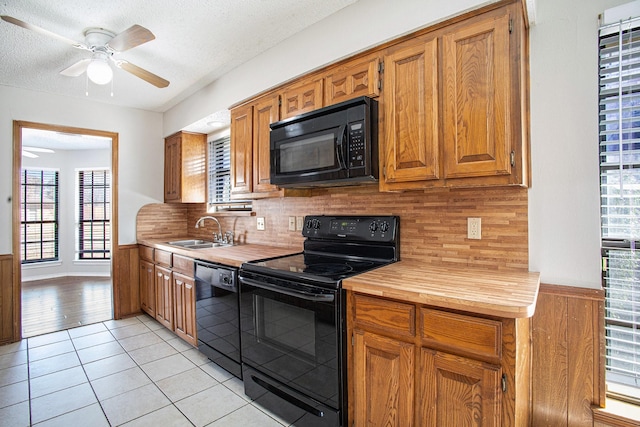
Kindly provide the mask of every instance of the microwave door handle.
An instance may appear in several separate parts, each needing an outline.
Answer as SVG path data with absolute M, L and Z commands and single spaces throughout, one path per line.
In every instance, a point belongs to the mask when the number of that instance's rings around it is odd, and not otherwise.
M 348 169 L 345 160 L 345 151 L 346 143 L 345 145 L 346 137 L 346 132 L 347 124 L 340 126 L 339 132 L 339 136 L 337 142 L 337 150 L 338 156 L 337 154 L 339 164 L 341 167 L 341 169 Z
M 241 282 L 251 286 L 294 297 L 299 298 L 310 301 L 319 302 L 331 302 L 335 299 L 333 294 L 316 294 L 299 291 L 288 289 L 284 289 L 280 287 L 250 279 L 244 278 L 240 278 Z

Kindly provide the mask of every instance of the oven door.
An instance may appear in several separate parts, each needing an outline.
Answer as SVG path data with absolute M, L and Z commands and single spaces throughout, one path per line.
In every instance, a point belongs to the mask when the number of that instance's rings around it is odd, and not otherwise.
M 257 399 L 266 393 L 281 398 L 306 412 L 306 416 L 332 421 L 328 425 L 338 425 L 344 396 L 343 380 L 342 333 L 340 290 L 323 288 L 254 274 L 240 274 L 241 341 L 245 391 L 250 397 Z M 271 407 L 275 412 L 278 408 Z
M 288 131 L 287 127 L 271 130 L 271 184 L 282 186 L 330 181 L 348 178 L 349 174 L 347 166 L 347 125 L 343 124 L 327 127 L 322 130 L 308 133 L 302 131 L 308 123 L 303 122 L 289 126 L 297 128 L 295 132 Z

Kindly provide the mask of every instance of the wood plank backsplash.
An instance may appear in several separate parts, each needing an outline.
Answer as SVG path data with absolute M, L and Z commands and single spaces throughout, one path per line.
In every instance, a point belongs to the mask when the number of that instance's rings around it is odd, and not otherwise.
M 396 215 L 400 215 L 400 259 L 412 259 L 428 264 L 459 266 L 470 265 L 494 269 L 528 270 L 528 201 L 527 190 L 520 187 L 464 189 L 440 189 L 394 193 L 381 193 L 373 186 L 314 189 L 311 197 L 266 199 L 256 200 L 252 204 L 256 216 L 218 217 L 224 230 L 233 230 L 238 241 L 277 246 L 301 248 L 303 240 L 301 231 L 288 231 L 288 217 L 313 214 Z M 137 237 L 145 238 L 190 236 L 208 238 L 218 229 L 212 221 L 206 221 L 204 228 L 194 229 L 197 218 L 206 214 L 205 204 L 155 204 L 143 207 L 138 214 Z M 482 219 L 482 240 L 467 240 L 467 217 L 478 217 Z M 256 217 L 265 217 L 266 229 L 261 231 L 256 230 Z

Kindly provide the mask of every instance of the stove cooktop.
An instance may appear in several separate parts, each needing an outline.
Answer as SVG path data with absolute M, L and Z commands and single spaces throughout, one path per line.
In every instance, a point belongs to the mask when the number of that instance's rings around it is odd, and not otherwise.
M 257 267 L 264 272 L 265 270 L 272 274 L 278 275 L 295 276 L 305 278 L 309 280 L 328 281 L 337 282 L 345 278 L 388 264 L 388 262 L 351 260 L 340 258 L 312 255 L 302 253 L 247 263 L 251 266 Z
M 320 284 L 339 289 L 342 279 L 397 261 L 398 257 L 398 240 L 399 218 L 395 216 L 306 216 L 302 233 L 305 238 L 303 253 L 249 262 L 242 264 L 241 270 L 261 275 Z

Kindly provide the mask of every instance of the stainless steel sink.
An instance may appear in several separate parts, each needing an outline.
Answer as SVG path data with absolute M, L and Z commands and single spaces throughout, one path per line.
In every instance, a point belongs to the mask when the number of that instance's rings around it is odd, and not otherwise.
M 182 240 L 166 242 L 170 245 L 181 247 L 187 249 L 201 249 L 218 247 L 225 246 L 229 246 L 228 244 L 198 239 L 190 239 L 186 240 Z

